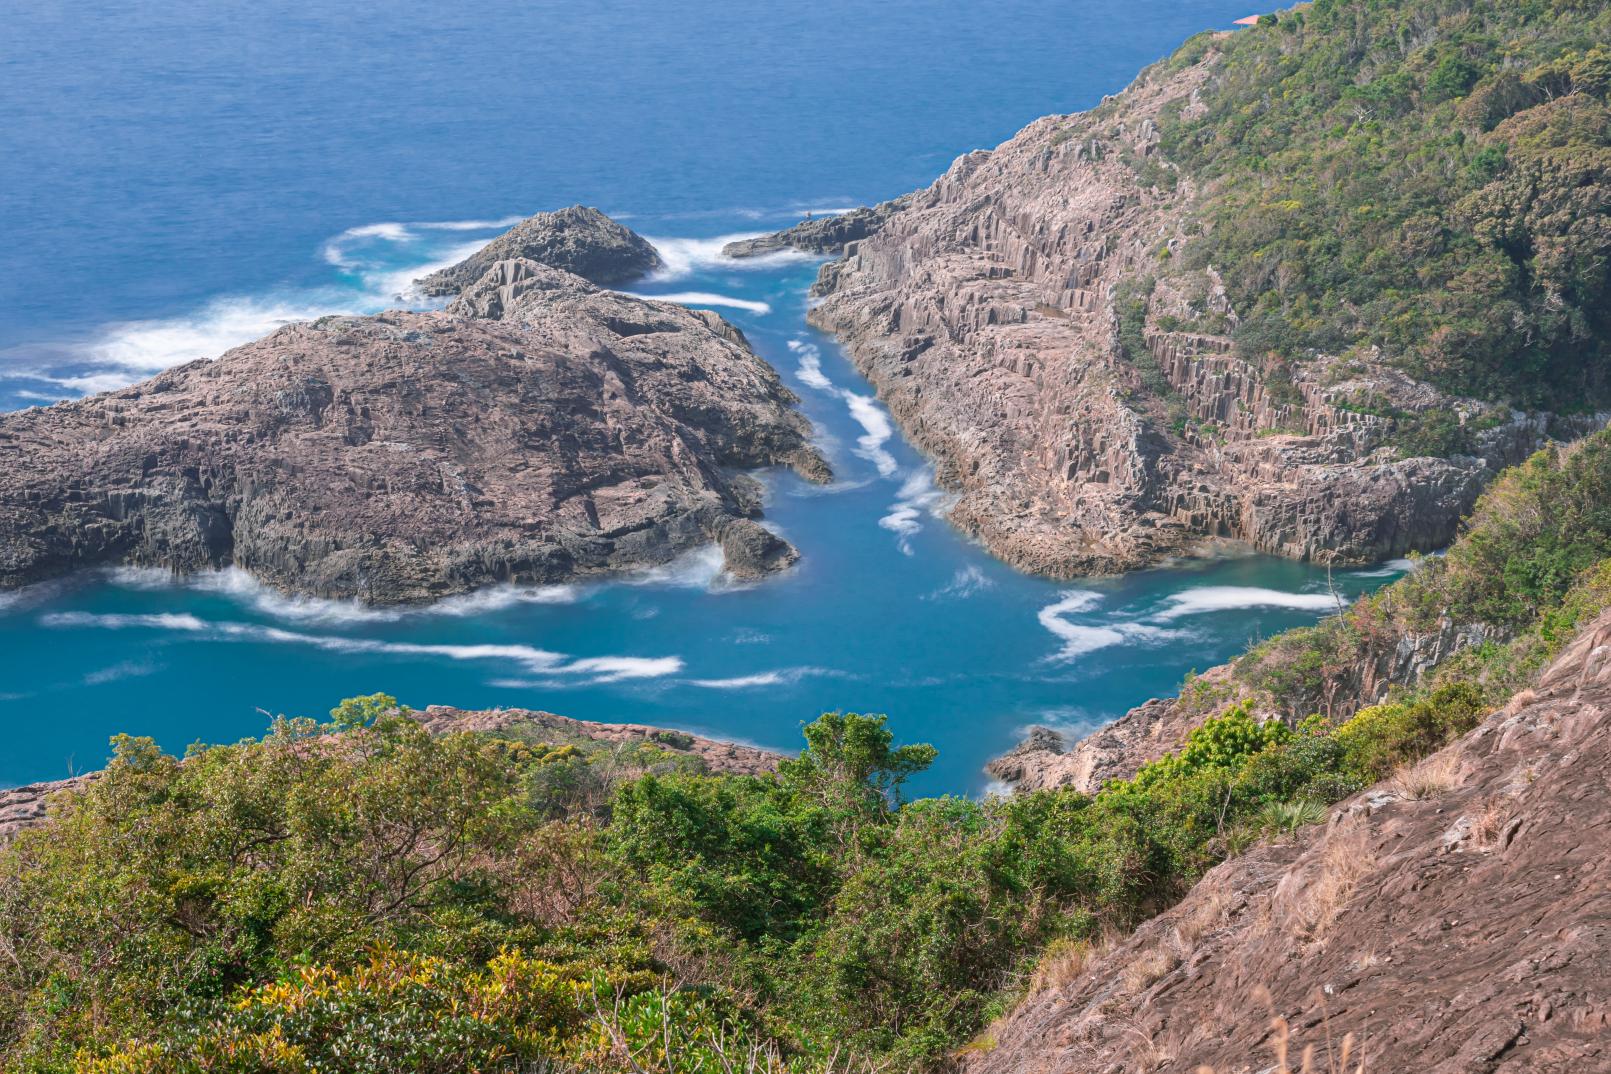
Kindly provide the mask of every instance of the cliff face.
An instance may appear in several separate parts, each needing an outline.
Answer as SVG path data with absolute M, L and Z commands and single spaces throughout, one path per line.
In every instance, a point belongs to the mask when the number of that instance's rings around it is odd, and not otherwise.
M 1611 635 L 1611 614 L 1584 631 L 1547 670 L 1536 689 L 1524 691 L 1467 737 L 1425 761 L 1409 776 L 1377 786 L 1336 807 L 1327 823 L 1234 859 L 1211 871 L 1182 903 L 1030 997 L 990 1032 L 990 1046 L 973 1052 L 966 1066 L 974 1073 L 1193 1071 L 1205 1064 L 1221 1074 L 1272 1069 L 1270 1017 L 1278 1014 L 1291 1025 L 1296 1046 L 1315 1045 L 1323 1063 L 1325 1042 L 1352 1032 L 1365 1069 L 1424 1073 L 1611 1070 L 1611 902 Z
M 1368 561 L 1446 543 L 1486 480 L 1545 440 L 1544 422 L 1501 408 L 1452 399 L 1367 357 L 1262 367 L 1234 355 L 1227 336 L 1182 332 L 1177 325 L 1213 317 L 1230 329 L 1237 318 L 1214 271 L 1175 271 L 1172 256 L 1188 242 L 1194 185 L 1159 159 L 1159 119 L 1167 110 L 1189 115 L 1200 109 L 1214 55 L 1193 66 L 1151 71 L 1090 114 L 1041 118 L 998 149 L 969 153 L 821 271 L 814 323 L 838 334 L 909 435 L 936 460 L 939 481 L 962 494 L 951 518 L 1007 561 L 1030 571 L 1061 577 L 1137 568 L 1211 537 L 1237 538 L 1272 554 L 1336 562 Z M 1471 429 L 1471 455 L 1407 458 L 1389 442 L 1394 426 L 1382 413 L 1411 414 L 1455 410 Z
M 576 276 L 524 261 L 503 263 L 450 313 L 391 313 L 291 325 L 212 361 L 196 361 L 121 392 L 0 416 L 0 587 L 18 586 L 87 566 L 122 561 L 187 571 L 233 563 L 288 591 L 387 603 L 431 599 L 497 582 L 540 583 L 657 563 L 715 539 L 729 549 L 736 574 L 755 574 L 787 564 L 794 551 L 754 523 L 760 489 L 733 469 L 788 464 L 819 480 L 828 469 L 807 443 L 809 424 L 790 407 L 796 400 L 736 331 L 714 315 L 598 290 Z

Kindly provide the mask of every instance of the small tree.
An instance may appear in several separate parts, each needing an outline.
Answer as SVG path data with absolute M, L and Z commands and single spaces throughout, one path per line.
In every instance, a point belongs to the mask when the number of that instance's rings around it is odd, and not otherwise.
M 911 776 L 929 768 L 938 753 L 934 747 L 923 743 L 892 748 L 893 734 L 886 726 L 886 716 L 835 712 L 825 714 L 803 729 L 808 746 L 798 759 L 783 762 L 779 769 L 784 781 L 797 792 L 815 799 L 836 814 L 854 819 L 885 816 L 900 803 L 900 786 Z

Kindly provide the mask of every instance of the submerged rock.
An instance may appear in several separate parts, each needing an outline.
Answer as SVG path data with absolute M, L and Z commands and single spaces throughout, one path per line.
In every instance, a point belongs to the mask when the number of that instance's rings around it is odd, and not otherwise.
M 213 361 L 195 361 L 123 391 L 0 416 L 0 589 L 20 586 L 90 565 L 124 562 L 188 571 L 234 564 L 285 591 L 386 603 L 429 600 L 501 582 L 541 584 L 656 564 L 717 540 L 758 509 L 752 481 L 733 470 L 788 464 L 812 480 L 826 480 L 829 469 L 808 442 L 810 428 L 775 372 L 718 315 L 600 290 L 577 276 L 523 260 L 498 265 L 448 312 L 328 318 L 289 326 Z M 752 540 L 729 540 L 744 576 L 786 565 L 791 555 Z
M 465 260 L 415 281 L 421 292 L 429 296 L 455 295 L 481 278 L 496 262 L 523 257 L 602 285 L 618 284 L 646 274 L 661 266 L 661 259 L 651 243 L 594 208 L 578 205 L 555 211 L 537 213 L 508 230 Z

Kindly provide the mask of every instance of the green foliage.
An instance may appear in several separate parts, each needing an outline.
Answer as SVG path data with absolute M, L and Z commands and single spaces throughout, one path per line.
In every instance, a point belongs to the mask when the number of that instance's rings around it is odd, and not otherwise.
M 1357 345 L 1380 345 L 1391 362 L 1458 392 L 1572 411 L 1605 398 L 1611 386 L 1611 233 L 1602 224 L 1611 206 L 1611 114 L 1604 104 L 1611 82 L 1611 9 L 1604 4 L 1556 5 L 1539 0 L 1338 0 L 1293 10 L 1277 22 L 1220 41 L 1200 110 L 1163 117 L 1162 150 L 1200 189 L 1201 236 L 1186 245 L 1185 268 L 1217 267 L 1244 320 L 1235 337 L 1245 355 L 1302 361 L 1313 348 L 1335 354 Z M 1445 453 L 1446 425 L 1405 435 Z
M 1401 766 L 1418 760 L 1474 727 L 1491 710 L 1483 691 L 1468 683 L 1453 683 L 1438 687 L 1424 696 L 1365 708 L 1337 729 L 1335 736 L 1344 751 L 1344 769 L 1366 783 L 1385 778 Z

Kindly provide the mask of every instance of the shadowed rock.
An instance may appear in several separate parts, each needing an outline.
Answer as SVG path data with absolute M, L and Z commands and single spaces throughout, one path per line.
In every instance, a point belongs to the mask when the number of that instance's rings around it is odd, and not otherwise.
M 125 562 L 189 571 L 235 564 L 285 591 L 386 603 L 429 600 L 499 582 L 539 584 L 657 564 L 716 540 L 760 509 L 756 482 L 732 471 L 786 464 L 817 481 L 829 470 L 807 441 L 810 429 L 776 374 L 718 315 L 599 290 L 578 277 L 529 262 L 502 263 L 447 313 L 395 313 L 294 324 L 212 361 L 193 362 L 123 391 L 0 416 L 0 588 L 15 587 L 92 565 Z M 788 562 L 788 554 L 752 555 L 746 546 L 735 570 L 746 575 Z
M 734 241 L 724 245 L 722 252 L 725 256 L 737 258 L 753 257 L 793 248 L 807 253 L 839 255 L 849 243 L 865 239 L 876 233 L 894 213 L 908 204 L 914 196 L 909 194 L 871 207 L 863 206 L 850 211 L 806 220 L 790 228 L 768 235 Z
M 563 209 L 535 214 L 496 238 L 466 259 L 414 282 L 421 292 L 430 296 L 453 295 L 479 280 L 495 263 L 508 259 L 524 258 L 583 277 L 596 284 L 609 285 L 637 278 L 659 267 L 662 260 L 649 242 L 594 208 L 578 205 Z

